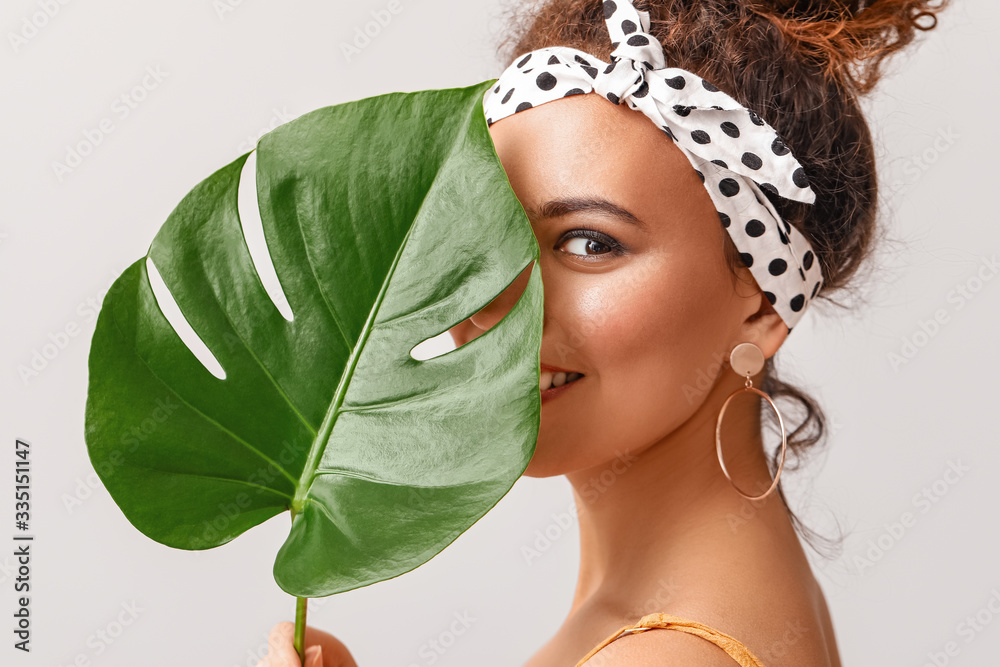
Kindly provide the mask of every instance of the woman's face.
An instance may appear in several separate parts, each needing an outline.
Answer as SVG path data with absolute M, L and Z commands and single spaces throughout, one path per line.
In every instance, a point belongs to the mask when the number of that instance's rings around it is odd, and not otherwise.
M 543 397 L 539 439 L 526 475 L 540 477 L 562 474 L 604 463 L 627 451 L 636 452 L 664 438 L 699 410 L 734 344 L 761 338 L 754 313 L 770 310 L 771 329 L 777 317 L 744 267 L 735 282 L 724 256 L 724 232 L 713 204 L 691 164 L 667 136 L 640 112 L 613 104 L 593 93 L 550 102 L 495 122 L 489 130 L 513 190 L 526 211 L 540 247 L 540 266 L 544 288 L 544 319 L 541 364 L 584 374 L 553 397 Z M 459 346 L 492 327 L 507 313 L 526 285 L 527 271 L 485 309 L 450 330 Z

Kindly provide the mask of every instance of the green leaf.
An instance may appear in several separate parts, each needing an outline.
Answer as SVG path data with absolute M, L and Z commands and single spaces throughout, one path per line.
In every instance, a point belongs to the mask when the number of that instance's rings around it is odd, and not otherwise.
M 537 242 L 496 155 L 483 114 L 481 97 L 492 81 L 466 88 L 389 94 L 316 110 L 265 134 L 255 152 L 242 156 L 198 184 L 171 213 L 144 257 L 122 273 L 105 298 L 91 345 L 85 435 L 93 466 L 128 520 L 148 537 L 174 548 L 203 549 L 221 545 L 278 513 L 294 508 L 290 535 L 277 553 L 273 576 L 283 590 L 300 597 L 321 597 L 394 577 L 430 560 L 494 506 L 522 474 L 534 451 L 540 416 L 539 357 L 542 329 L 542 294 Z M 414 360 L 410 349 L 474 315 L 530 266 L 530 279 L 519 301 L 496 326 L 466 344 L 434 359 Z M 245 240 L 239 215 L 255 191 L 269 258 L 282 290 L 270 297 Z M 204 366 L 171 326 L 149 281 L 158 273 L 189 326 L 211 353 Z

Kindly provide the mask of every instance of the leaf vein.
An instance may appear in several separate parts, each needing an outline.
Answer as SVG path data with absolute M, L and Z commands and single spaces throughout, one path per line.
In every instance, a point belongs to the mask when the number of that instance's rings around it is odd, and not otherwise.
M 217 301 L 220 307 L 220 310 L 243 345 L 243 346 L 275 387 L 279 394 L 314 437 L 316 434 L 316 428 L 312 426 L 301 412 L 293 403 L 284 390 L 268 369 L 257 356 L 243 337 L 236 328 L 233 322 L 229 317 L 222 305 L 222 303 Z
M 299 482 L 283 467 L 245 440 L 200 410 L 182 396 L 170 385 L 164 379 L 160 377 L 144 358 L 135 350 L 134 346 L 130 346 L 135 355 L 158 381 L 183 403 L 196 413 L 228 435 L 235 441 L 241 444 L 267 462 L 272 465 L 295 485 Z M 129 337 L 121 327 L 112 303 L 112 315 L 115 326 L 127 341 Z M 146 277 L 146 289 L 152 290 Z
M 132 465 L 133 468 L 140 468 L 170 475 L 187 476 L 218 480 L 257 488 L 263 491 L 267 491 L 283 497 L 292 500 L 292 496 L 279 490 L 247 481 L 242 479 L 225 477 L 214 475 L 209 475 L 193 472 L 166 470 L 149 466 L 136 465 Z

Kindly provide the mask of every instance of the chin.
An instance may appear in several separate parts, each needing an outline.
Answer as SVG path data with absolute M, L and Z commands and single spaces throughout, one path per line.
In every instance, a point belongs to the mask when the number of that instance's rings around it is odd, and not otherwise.
M 568 474 L 580 469 L 599 463 L 601 461 L 582 461 L 578 451 L 573 450 L 560 452 L 552 448 L 544 447 L 540 442 L 536 447 L 534 454 L 522 476 L 536 478 L 545 478 Z
M 555 465 L 560 462 L 548 460 L 543 456 L 539 456 L 540 453 L 536 447 L 536 451 L 524 472 L 522 477 L 543 478 L 557 476 L 569 472 L 564 465 Z

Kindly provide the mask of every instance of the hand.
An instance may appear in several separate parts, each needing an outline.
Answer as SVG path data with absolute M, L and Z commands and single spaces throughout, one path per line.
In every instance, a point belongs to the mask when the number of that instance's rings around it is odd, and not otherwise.
M 321 630 L 306 626 L 305 639 L 305 663 L 300 663 L 294 645 L 294 624 L 287 621 L 277 623 L 271 630 L 269 636 L 269 653 L 258 663 L 257 667 L 310 667 L 358 667 L 346 646 L 332 635 Z

